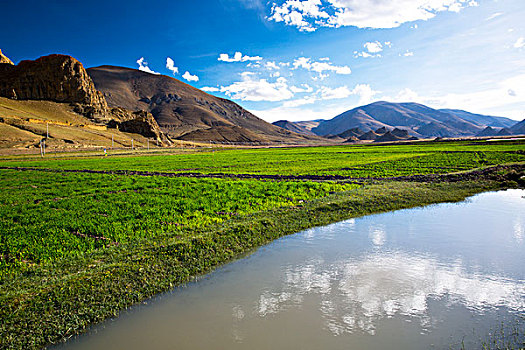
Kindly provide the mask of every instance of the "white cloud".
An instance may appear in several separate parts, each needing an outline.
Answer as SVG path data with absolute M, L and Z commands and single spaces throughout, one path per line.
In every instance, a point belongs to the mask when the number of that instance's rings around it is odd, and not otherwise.
M 271 10 L 272 14 L 268 19 L 277 22 L 284 22 L 285 24 L 298 27 L 300 31 L 311 32 L 316 30 L 310 23 L 305 20 L 307 18 L 320 18 L 327 20 L 330 16 L 326 12 L 321 9 L 322 5 L 321 0 L 288 0 L 280 6 L 274 3 Z
M 172 71 L 173 75 L 174 75 L 179 73 L 179 68 L 174 66 L 174 60 L 169 57 L 167 57 L 166 62 L 166 68 L 171 71 Z
M 313 96 L 309 96 L 301 99 L 300 99 L 289 101 L 284 102 L 283 105 L 284 108 L 293 108 L 298 107 L 303 105 L 314 104 L 317 100 L 317 98 Z
M 402 54 L 402 56 L 406 57 L 410 57 L 414 55 L 415 54 L 411 51 L 408 50 Z M 401 54 L 399 55 L 401 56 Z
M 215 87 L 202 87 L 201 90 L 207 92 L 219 92 L 220 90 L 219 88 Z
M 144 57 L 139 58 L 136 62 L 139 66 L 138 70 L 153 74 L 158 75 L 160 75 L 161 74 L 152 70 L 148 67 L 148 63 L 145 61 Z
M 368 42 L 364 44 L 364 46 L 367 50 L 368 52 L 373 53 L 377 53 L 383 51 L 382 45 L 380 42 L 376 41 L 374 42 Z
M 250 72 L 245 72 L 241 74 L 242 79 L 238 82 L 236 82 L 228 86 L 224 86 L 220 88 L 220 91 L 224 93 L 228 96 L 234 99 L 246 101 L 280 101 L 289 99 L 293 97 L 293 93 L 289 88 L 286 80 L 284 77 L 280 77 L 273 83 L 269 82 L 265 79 L 254 79 L 255 74 Z
M 373 58 L 378 57 L 382 57 L 382 55 L 380 54 L 383 50 L 383 45 L 381 42 L 377 41 L 372 41 L 374 42 L 366 42 L 363 46 L 366 50 L 361 52 L 355 51 L 354 52 L 354 57 Z M 387 41 L 383 43 L 385 46 L 390 48 L 392 46 L 392 42 Z
M 371 103 L 374 99 L 374 96 L 381 92 L 373 90 L 369 84 L 357 84 L 351 92 L 353 96 L 354 95 L 355 95 L 359 97 L 359 104 L 362 105 Z
M 190 74 L 187 70 L 182 77 L 186 80 L 190 82 L 193 81 L 199 81 L 199 80 L 198 76 Z
M 432 19 L 437 13 L 445 11 L 458 12 L 467 7 L 477 6 L 478 2 L 471 0 L 351 0 L 287 0 L 279 5 L 273 4 L 268 21 L 282 22 L 290 26 L 295 26 L 301 31 L 311 32 L 320 27 L 331 27 L 354 26 L 360 28 L 395 28 L 404 23 Z
M 347 86 L 343 86 L 336 88 L 332 88 L 334 89 L 324 86 L 319 90 L 320 95 L 320 99 L 324 100 L 345 98 L 351 95 L 352 93 L 348 88 Z
M 290 90 L 295 93 L 306 93 L 313 92 L 313 88 L 311 87 L 307 84 L 302 84 L 301 87 L 293 86 L 290 87 Z
M 524 47 L 525 47 L 525 38 L 523 37 L 518 38 L 517 40 L 513 45 L 514 48 L 520 49 Z
M 278 70 L 281 68 L 273 61 L 268 61 L 270 62 L 266 62 L 265 67 L 271 70 L 273 69 L 274 70 Z
M 228 54 L 222 53 L 219 56 L 218 61 L 229 62 L 238 62 L 255 61 L 259 61 L 263 59 L 262 57 L 258 56 L 252 56 L 244 55 L 240 52 L 235 52 L 235 54 L 230 58 Z
M 344 75 L 351 74 L 351 69 L 347 66 L 336 66 L 326 61 L 312 61 L 311 58 L 301 57 L 294 60 L 293 65 L 294 69 L 302 68 L 311 71 L 318 73 L 321 80 L 328 76 L 322 72 L 335 72 L 336 74 L 340 74 Z

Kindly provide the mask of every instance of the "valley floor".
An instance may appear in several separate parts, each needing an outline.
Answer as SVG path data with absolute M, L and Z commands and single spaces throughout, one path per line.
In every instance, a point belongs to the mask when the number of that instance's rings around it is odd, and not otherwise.
M 80 333 L 93 324 L 118 315 L 120 310 L 188 281 L 279 237 L 309 228 L 369 214 L 442 202 L 455 202 L 482 191 L 525 186 L 525 144 L 522 140 L 493 143 L 470 141 L 421 145 L 369 146 L 348 146 L 307 148 L 206 150 L 173 154 L 111 155 L 70 154 L 60 157 L 7 157 L 0 161 L 0 303 L 0 348 L 41 348 Z

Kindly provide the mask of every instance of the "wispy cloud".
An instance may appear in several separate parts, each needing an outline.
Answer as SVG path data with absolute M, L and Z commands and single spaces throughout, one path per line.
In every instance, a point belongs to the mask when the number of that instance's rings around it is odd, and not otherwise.
M 262 57 L 258 56 L 252 56 L 244 55 L 240 52 L 235 52 L 235 54 L 231 57 L 227 54 L 222 52 L 219 56 L 218 61 L 229 62 L 227 63 L 236 62 L 257 61 L 259 61 L 263 59 Z
M 486 18 L 486 21 L 489 21 L 498 17 L 504 14 L 501 12 L 497 12 Z
M 145 61 L 144 57 L 139 58 L 136 62 L 139 66 L 138 70 L 146 72 L 152 74 L 159 75 L 161 74 L 152 70 L 148 67 L 148 63 Z
M 517 49 L 521 49 L 521 48 L 525 47 L 525 38 L 523 37 L 519 37 L 513 45 L 513 47 Z

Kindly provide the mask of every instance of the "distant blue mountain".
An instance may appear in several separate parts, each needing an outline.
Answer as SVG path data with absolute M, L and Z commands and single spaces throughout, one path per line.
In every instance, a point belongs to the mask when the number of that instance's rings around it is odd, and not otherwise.
M 394 103 L 383 101 L 379 101 L 347 111 L 329 120 L 323 120 L 315 127 L 310 130 L 319 136 L 334 135 L 339 135 L 348 130 L 358 128 L 364 132 L 373 131 L 384 127 L 390 130 L 397 128 L 408 131 L 412 135 L 418 137 L 460 137 L 475 136 L 483 132 L 487 127 L 496 128 L 497 132 L 504 128 L 516 132 L 512 128 L 517 122 L 508 118 L 476 114 L 461 110 L 453 109 L 434 109 L 418 103 Z

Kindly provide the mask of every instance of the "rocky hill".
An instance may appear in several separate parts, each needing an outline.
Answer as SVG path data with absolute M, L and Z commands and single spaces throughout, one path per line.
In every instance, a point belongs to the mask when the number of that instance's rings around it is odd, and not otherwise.
M 234 102 L 213 96 L 171 77 L 160 75 L 155 75 L 134 69 L 111 66 L 101 66 L 87 70 L 97 89 L 103 93 L 110 106 L 125 108 L 131 110 L 146 110 L 152 114 L 163 131 L 173 137 L 186 140 L 194 140 L 241 143 L 255 143 L 282 142 L 299 143 L 320 142 L 320 138 L 316 136 L 303 135 L 277 127 L 257 117 Z
M 79 61 L 70 56 L 54 54 L 54 55 L 45 56 L 33 61 L 29 60 L 22 61 L 18 65 L 6 64 L 0 66 L 0 96 L 13 99 L 28 100 L 43 100 L 59 102 L 75 103 L 85 107 L 86 115 L 93 117 L 108 117 L 108 107 L 105 99 L 101 93 L 97 91 L 91 79 L 82 65 Z
M 8 62 L 0 64 L 0 96 L 16 101 L 44 101 L 65 104 L 65 106 L 54 106 L 53 108 L 67 114 L 71 112 L 79 114 L 100 126 L 108 126 L 121 129 L 131 133 L 137 133 L 154 139 L 160 142 L 169 142 L 158 126 L 154 118 L 146 112 L 142 113 L 136 113 L 120 108 L 109 108 L 105 98 L 101 92 L 97 91 L 93 82 L 80 62 L 74 58 L 66 55 L 52 54 L 33 61 L 29 60 L 22 61 L 17 65 Z M 39 114 L 49 116 L 48 111 L 38 109 L 38 105 L 33 105 L 34 115 L 38 121 Z M 15 103 L 11 109 L 16 112 L 19 108 L 18 114 L 23 115 L 23 106 Z M 50 104 L 42 105 L 42 109 L 48 108 Z

